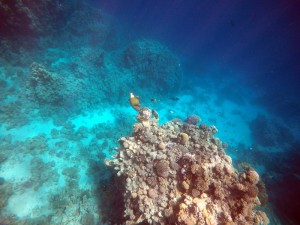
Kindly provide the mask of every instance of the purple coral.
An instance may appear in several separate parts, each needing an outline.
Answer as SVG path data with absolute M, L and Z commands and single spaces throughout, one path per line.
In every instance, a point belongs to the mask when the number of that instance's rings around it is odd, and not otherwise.
M 197 116 L 195 115 L 192 115 L 188 116 L 188 118 L 184 121 L 188 124 L 195 125 L 200 122 L 200 118 Z

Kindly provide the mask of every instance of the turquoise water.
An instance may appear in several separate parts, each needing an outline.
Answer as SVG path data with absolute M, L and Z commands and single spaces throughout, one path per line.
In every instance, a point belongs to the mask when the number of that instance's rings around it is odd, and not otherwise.
M 204 1 L 178 1 L 150 2 L 92 1 L 85 3 L 78 1 L 58 1 L 15 4 L 9 1 L 0 2 L 0 101 L 0 224 L 124 224 L 123 213 L 122 186 L 113 169 L 105 165 L 105 159 L 112 159 L 118 150 L 120 137 L 132 135 L 136 112 L 129 103 L 129 93 L 139 96 L 141 104 L 159 112 L 159 125 L 175 119 L 184 120 L 190 115 L 199 115 L 203 124 L 217 127 L 218 132 L 215 136 L 228 146 L 225 152 L 232 158 L 234 167 L 240 168 L 239 163 L 247 162 L 258 172 L 267 189 L 269 202 L 263 209 L 267 213 L 271 224 L 299 224 L 299 197 L 297 193 L 300 187 L 299 144 L 300 127 L 299 122 L 300 109 L 299 96 L 299 48 L 297 44 L 300 31 L 300 19 L 296 12 L 299 7 L 296 1 L 288 1 L 241 3 L 231 3 Z

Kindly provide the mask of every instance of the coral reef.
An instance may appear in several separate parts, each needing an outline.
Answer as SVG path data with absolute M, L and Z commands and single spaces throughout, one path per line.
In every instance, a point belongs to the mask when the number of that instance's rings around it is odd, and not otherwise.
M 76 80 L 65 77 L 60 76 L 57 74 L 49 72 L 43 65 L 34 62 L 31 66 L 31 75 L 28 82 L 28 96 L 31 97 L 39 103 L 43 104 L 47 104 L 55 106 L 68 105 L 72 105 L 77 101 L 76 97 L 76 93 L 83 89 L 83 85 Z
M 258 197 L 259 191 L 263 189 L 262 195 L 266 195 L 265 191 L 260 182 L 258 173 L 252 169 L 245 170 L 240 173 L 233 168 L 231 158 L 225 154 L 221 141 L 213 136 L 218 131 L 214 126 L 210 127 L 205 125 L 197 126 L 174 120 L 159 127 L 156 120 L 148 117 L 147 126 L 140 122 L 135 124 L 133 136 L 129 137 L 123 137 L 119 140 L 121 145 L 113 160 L 107 160 L 106 164 L 114 167 L 124 184 L 125 188 L 124 194 L 125 208 L 124 217 L 127 224 L 183 224 L 187 225 L 204 224 L 268 224 L 269 220 L 264 212 L 253 208 L 261 204 Z
M 41 103 L 46 103 L 55 105 L 59 105 L 63 104 L 64 98 L 64 93 L 63 95 L 62 91 L 64 88 L 64 84 L 62 79 L 58 76 L 48 71 L 47 71 L 45 67 L 37 63 L 33 63 L 31 66 L 31 74 L 29 82 L 30 87 L 32 88 L 32 92 L 36 100 Z

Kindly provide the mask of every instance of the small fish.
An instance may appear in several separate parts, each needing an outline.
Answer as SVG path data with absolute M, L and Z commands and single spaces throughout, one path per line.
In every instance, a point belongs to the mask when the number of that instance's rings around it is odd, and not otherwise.
M 159 119 L 159 115 L 158 115 L 157 111 L 153 110 L 152 111 L 152 115 L 158 120 Z
M 169 113 L 173 114 L 175 112 L 173 110 L 169 110 Z
M 140 104 L 139 96 L 134 96 L 133 93 L 130 93 L 130 96 L 129 101 L 131 105 L 135 110 L 139 111 L 141 109 Z
M 159 102 L 161 100 L 155 99 L 157 98 L 153 98 L 152 97 L 151 102 Z
M 169 99 L 176 101 L 180 100 L 179 99 L 178 97 L 172 97 Z

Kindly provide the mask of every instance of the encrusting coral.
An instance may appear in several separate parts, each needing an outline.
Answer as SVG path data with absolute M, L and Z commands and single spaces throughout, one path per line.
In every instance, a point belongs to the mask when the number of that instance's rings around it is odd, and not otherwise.
M 213 136 L 217 131 L 214 126 L 210 127 L 203 125 L 184 124 L 179 121 L 171 121 L 161 126 L 157 123 L 156 119 L 149 117 L 145 126 L 145 120 L 140 120 L 134 126 L 133 136 L 120 138 L 121 145 L 113 160 L 107 160 L 107 164 L 113 166 L 119 176 L 125 179 L 125 191 L 124 195 L 125 207 L 124 218 L 127 224 L 137 224 L 141 222 L 151 224 L 214 225 L 229 224 L 268 224 L 269 221 L 265 213 L 253 207 L 260 205 L 258 184 L 260 176 L 253 170 L 246 170 L 240 173 L 232 167 L 231 158 L 225 154 L 221 141 Z
M 195 115 L 192 115 L 188 116 L 188 117 L 185 121 L 187 124 L 198 125 L 196 124 L 200 122 L 200 118 L 197 116 Z

